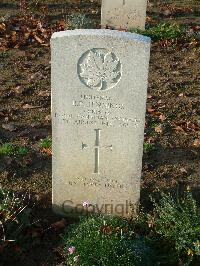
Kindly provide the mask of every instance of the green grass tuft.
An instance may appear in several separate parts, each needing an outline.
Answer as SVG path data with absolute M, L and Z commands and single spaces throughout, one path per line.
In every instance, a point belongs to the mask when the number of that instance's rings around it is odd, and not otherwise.
M 5 143 L 0 145 L 0 156 L 9 156 L 13 155 L 20 156 L 24 156 L 28 154 L 29 150 L 27 147 L 19 146 L 15 145 L 11 143 Z
M 130 222 L 128 220 L 117 217 L 107 216 L 91 216 L 90 218 L 82 218 L 79 225 L 72 225 L 66 232 L 63 237 L 66 246 L 65 251 L 66 261 L 66 265 L 70 265 L 93 266 L 91 265 L 111 266 L 116 265 L 120 266 L 127 265 L 125 266 L 144 265 L 152 265 L 149 260 L 151 252 L 151 250 L 143 238 L 137 238 L 133 232 Z M 75 247 L 75 252 L 71 255 L 68 249 L 71 247 Z M 77 261 L 79 261 L 77 265 Z
M 133 29 L 132 32 L 134 32 L 145 35 L 151 38 L 153 41 L 166 40 L 176 39 L 179 38 L 185 34 L 185 30 L 177 24 L 173 23 L 174 24 L 165 23 L 161 23 L 157 25 L 156 26 L 150 27 L 145 30 Z
M 135 266 L 166 265 L 170 266 L 179 265 L 200 265 L 200 210 L 192 196 L 191 192 L 187 190 L 182 198 L 175 198 L 171 195 L 163 194 L 161 198 L 158 202 L 152 201 L 155 209 L 150 213 L 141 213 L 129 220 L 117 217 L 99 215 L 86 217 L 81 219 L 79 224 L 71 225 L 66 231 L 63 236 L 65 247 L 65 253 L 66 265 L 94 266 L 111 266 L 115 265 L 124 266 Z
M 155 150 L 155 144 L 146 142 L 144 142 L 144 152 L 149 152 Z
M 5 144 L 0 145 L 0 155 L 13 155 L 15 150 L 14 145 L 9 143 L 5 143 Z
M 41 140 L 41 148 L 45 148 L 46 149 L 51 148 L 52 144 L 52 139 L 49 137 L 46 138 Z
M 29 196 L 26 192 L 24 195 L 19 196 L 14 193 L 10 191 L 5 190 L 0 187 L 0 254 L 2 265 L 6 265 L 9 260 L 13 261 L 13 258 L 19 257 L 22 252 L 27 246 L 29 242 L 28 235 L 24 233 L 24 230 L 30 227 L 30 211 L 27 207 Z M 5 264 L 3 263 L 5 260 Z

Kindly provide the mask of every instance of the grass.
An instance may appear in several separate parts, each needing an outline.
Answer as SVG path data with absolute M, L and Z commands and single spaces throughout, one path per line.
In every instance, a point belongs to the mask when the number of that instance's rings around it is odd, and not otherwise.
M 52 144 L 52 139 L 49 137 L 46 138 L 41 140 L 41 145 L 40 143 L 41 147 L 42 148 L 47 149 L 51 148 Z
M 146 153 L 154 150 L 155 148 L 155 144 L 153 143 L 144 142 L 144 152 L 146 152 Z
M 19 156 L 24 156 L 28 154 L 29 150 L 27 147 L 19 146 L 15 145 L 11 143 L 5 143 L 0 145 L 0 156 L 10 156 L 14 155 Z
M 191 192 L 189 188 L 185 192 L 183 197 L 175 198 L 169 194 L 162 194 L 162 198 L 158 203 L 153 200 L 154 204 L 154 210 L 152 214 L 147 216 L 151 227 L 152 227 L 152 233 L 154 236 L 151 240 L 161 255 L 163 252 L 163 256 L 169 263 L 169 265 L 176 263 L 178 266 L 178 261 L 182 261 L 184 263 L 181 265 L 200 265 L 200 209 L 193 197 Z
M 89 216 L 91 217 L 81 219 L 80 224 L 71 226 L 66 232 L 63 237 L 66 246 L 65 251 L 66 261 L 66 265 L 73 265 L 90 266 L 94 265 L 109 266 L 122 266 L 147 265 L 150 255 L 150 249 L 147 244 L 143 240 L 142 238 L 136 239 L 134 235 L 131 233 L 133 229 L 130 222 L 128 220 L 117 217 L 109 216 Z M 141 265 L 137 263 L 141 261 Z
M 27 202 L 27 193 L 21 196 L 16 196 L 13 192 L 5 190 L 0 188 L 0 243 L 0 254 L 2 265 L 6 265 L 9 260 L 13 261 L 14 257 L 19 257 L 22 251 L 27 245 L 27 237 L 24 233 L 25 228 L 29 228 L 30 224 L 30 210 L 26 207 L 28 207 Z
M 1 51 L 3 52 L 0 52 L 0 57 L 1 59 L 5 59 L 9 57 L 10 57 L 10 52 L 5 51 Z
M 114 265 L 127 266 L 143 266 L 166 265 L 170 266 L 179 265 L 200 265 L 200 209 L 193 197 L 189 189 L 185 193 L 183 197 L 175 197 L 169 194 L 162 194 L 160 200 L 156 201 L 153 198 L 152 202 L 154 207 L 152 212 L 144 213 L 140 212 L 137 216 L 133 215 L 132 219 L 127 219 L 118 217 L 99 215 L 92 215 L 81 219 L 79 224 L 69 226 L 63 236 L 65 251 L 66 265 L 71 265 L 90 266 L 94 265 L 99 266 L 110 266 Z
M 145 35 L 151 38 L 153 41 L 166 40 L 176 39 L 179 38 L 185 34 L 185 29 L 179 26 L 178 24 L 174 23 L 173 24 L 167 23 L 161 23 L 155 26 L 151 27 L 150 27 L 144 30 L 134 29 L 131 31 L 134 32 Z

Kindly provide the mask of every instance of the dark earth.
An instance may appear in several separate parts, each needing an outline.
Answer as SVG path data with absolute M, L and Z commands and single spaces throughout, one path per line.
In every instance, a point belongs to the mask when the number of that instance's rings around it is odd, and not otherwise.
M 95 0 L 69 1 L 56 0 L 34 1 L 32 6 L 20 6 L 18 1 L 3 0 L 0 4 L 0 144 L 7 142 L 26 147 L 30 150 L 25 156 L 6 156 L 0 157 L 0 182 L 2 187 L 19 192 L 29 191 L 35 206 L 33 210 L 33 220 L 40 220 L 43 231 L 37 244 L 27 251 L 15 265 L 57 265 L 62 262 L 62 251 L 59 223 L 56 228 L 55 223 L 62 222 L 61 218 L 54 215 L 51 210 L 51 149 L 41 148 L 41 140 L 51 136 L 51 119 L 50 115 L 51 101 L 50 74 L 51 65 L 49 39 L 53 32 L 70 28 L 66 15 L 85 14 L 86 19 L 91 21 L 96 28 L 100 27 L 100 2 Z M 141 201 L 144 208 L 149 208 L 149 195 L 158 191 L 174 191 L 181 193 L 188 185 L 192 190 L 195 198 L 199 200 L 200 181 L 199 177 L 200 169 L 200 94 L 199 90 L 200 78 L 200 52 L 198 40 L 188 39 L 175 42 L 152 42 L 151 53 L 145 136 L 145 145 L 143 161 Z M 153 0 L 148 3 L 147 24 L 155 25 L 161 22 L 175 23 L 187 27 L 189 37 L 196 29 L 200 30 L 200 1 L 159 1 Z M 73 221 L 66 220 L 65 226 Z

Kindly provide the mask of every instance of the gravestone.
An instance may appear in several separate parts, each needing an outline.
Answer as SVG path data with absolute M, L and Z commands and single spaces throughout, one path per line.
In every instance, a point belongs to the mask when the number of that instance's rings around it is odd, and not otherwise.
M 143 29 L 145 28 L 147 2 L 147 1 L 148 0 L 102 0 L 101 22 L 102 28 L 106 28 L 107 27 L 117 29 L 123 29 L 128 30 L 136 28 Z
M 138 202 L 140 194 L 140 181 L 142 161 L 147 88 L 147 83 L 150 47 L 150 39 L 141 35 L 108 30 L 74 30 L 54 33 L 51 40 L 52 54 L 52 103 L 53 137 L 53 207 L 55 212 L 73 216 L 84 210 L 128 216 L 132 207 Z

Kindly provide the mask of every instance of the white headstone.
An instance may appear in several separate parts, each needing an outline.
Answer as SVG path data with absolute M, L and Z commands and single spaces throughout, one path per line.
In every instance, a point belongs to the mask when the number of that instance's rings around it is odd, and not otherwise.
M 53 207 L 55 211 L 74 216 L 83 209 L 82 204 L 86 207 L 90 204 L 89 210 L 97 212 L 117 214 L 124 216 L 129 214 L 131 205 L 133 206 L 138 202 L 140 194 L 140 178 L 141 174 L 146 103 L 148 70 L 150 49 L 150 39 L 141 35 L 108 30 L 74 30 L 54 33 L 51 40 L 52 52 L 52 108 L 53 130 Z
M 136 28 L 143 29 L 145 28 L 147 2 L 147 1 L 148 0 L 102 0 L 102 5 L 101 22 L 102 28 L 106 28 L 107 27 L 117 29 L 123 29 L 128 30 Z

